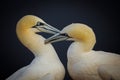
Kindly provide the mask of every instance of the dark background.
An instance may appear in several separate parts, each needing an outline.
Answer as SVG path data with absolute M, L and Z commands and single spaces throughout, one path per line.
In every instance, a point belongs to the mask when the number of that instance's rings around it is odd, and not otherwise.
M 0 21 L 1 19 L 0 25 L 0 31 L 2 35 L 0 35 L 0 65 L 0 80 L 3 80 L 20 68 L 27 65 L 32 61 L 34 57 L 32 53 L 20 43 L 20 42 L 17 38 L 15 30 L 17 21 L 22 17 L 29 14 L 35 15 L 41 18 L 49 24 L 61 30 L 64 27 L 74 22 L 77 22 L 86 24 L 92 27 L 96 35 L 97 41 L 97 42 L 94 48 L 96 50 L 101 50 L 109 52 L 113 52 L 119 54 L 120 52 L 120 37 L 119 39 L 120 32 L 120 28 L 119 22 L 120 24 L 119 17 L 119 13 L 118 13 L 120 10 L 118 2 L 112 2 L 107 0 L 101 1 L 78 1 L 74 0 L 72 1 L 68 0 L 45 1 L 27 0 L 21 1 L 13 0 L 12 2 L 8 1 L 1 2 L 0 11 Z M 53 44 L 61 60 L 65 67 L 66 69 L 67 60 L 66 53 L 69 46 L 71 42 L 62 42 L 58 43 Z M 65 80 L 69 80 L 70 78 L 67 71 L 66 72 Z M 50 37 L 45 34 L 44 35 L 46 38 Z

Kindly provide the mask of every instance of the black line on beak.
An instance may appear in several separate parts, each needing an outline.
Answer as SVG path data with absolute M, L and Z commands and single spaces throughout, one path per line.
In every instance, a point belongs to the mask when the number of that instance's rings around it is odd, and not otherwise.
M 60 33 L 61 36 L 67 36 L 65 37 L 72 38 L 66 33 Z
M 61 38 L 56 38 L 54 39 L 48 41 L 51 42 L 59 39 Z M 45 42 L 46 45 L 48 42 Z

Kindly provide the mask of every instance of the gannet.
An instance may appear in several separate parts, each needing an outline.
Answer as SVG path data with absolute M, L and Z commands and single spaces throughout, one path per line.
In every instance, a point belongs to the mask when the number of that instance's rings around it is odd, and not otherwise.
M 93 50 L 93 48 L 96 42 L 96 38 L 94 33 L 92 29 L 88 26 L 84 24 L 80 23 L 72 23 L 64 28 L 60 33 L 58 33 L 47 39 L 45 41 L 46 44 L 49 43 L 61 41 L 66 40 L 72 40 L 73 42 L 70 46 L 67 52 L 67 57 L 68 61 L 67 63 L 67 67 L 69 74 L 73 80 L 120 80 L 120 55 L 108 52 L 101 51 L 97 51 Z
M 45 45 L 44 42 L 45 38 L 38 34 L 38 32 L 43 32 L 55 34 L 56 33 L 60 31 L 46 23 L 41 19 L 36 16 L 32 15 L 27 15 L 23 17 L 18 21 L 16 31 L 18 38 L 24 46 L 28 48 L 35 56 L 35 57 L 32 62 L 28 65 L 22 68 L 17 71 L 12 75 L 5 80 L 63 80 L 64 78 L 65 73 L 65 69 L 64 69 L 63 65 L 58 57 L 58 56 L 52 45 L 50 44 Z

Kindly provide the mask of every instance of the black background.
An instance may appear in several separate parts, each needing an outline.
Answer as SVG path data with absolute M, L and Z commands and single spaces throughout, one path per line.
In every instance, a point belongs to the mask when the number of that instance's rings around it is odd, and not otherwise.
M 49 24 L 61 30 L 64 27 L 72 23 L 73 23 L 77 22 L 86 24 L 93 28 L 93 29 L 96 35 L 97 41 L 97 42 L 94 48 L 96 50 L 101 50 L 109 52 L 120 53 L 120 37 L 119 39 L 120 32 L 120 28 L 119 22 L 120 24 L 119 17 L 119 13 L 118 13 L 120 10 L 118 2 L 105 1 L 78 1 L 74 0 L 72 1 L 68 0 L 48 1 L 42 1 L 30 0 L 18 1 L 13 0 L 12 2 L 8 1 L 1 2 L 0 10 L 1 15 L 0 22 L 0 33 L 1 31 L 0 40 L 0 66 L 0 80 L 3 80 L 20 68 L 27 65 L 32 61 L 34 57 L 32 53 L 26 48 L 21 44 L 17 38 L 15 30 L 17 21 L 22 17 L 29 14 L 35 15 L 41 18 Z M 62 42 L 58 43 L 53 44 L 61 60 L 65 67 L 66 68 L 67 60 L 66 53 L 69 46 L 71 42 Z M 66 69 L 66 72 L 65 80 L 69 80 L 70 78 L 68 73 Z M 43 34 L 46 38 L 50 36 Z

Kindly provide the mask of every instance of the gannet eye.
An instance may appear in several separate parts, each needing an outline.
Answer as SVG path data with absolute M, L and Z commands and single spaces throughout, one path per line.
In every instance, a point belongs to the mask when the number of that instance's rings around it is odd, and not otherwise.
M 41 22 L 37 22 L 36 26 L 38 26 L 45 25 L 45 24 Z
M 31 28 L 36 28 L 36 26 L 44 26 L 45 24 L 41 22 L 37 22 L 37 24 Z

